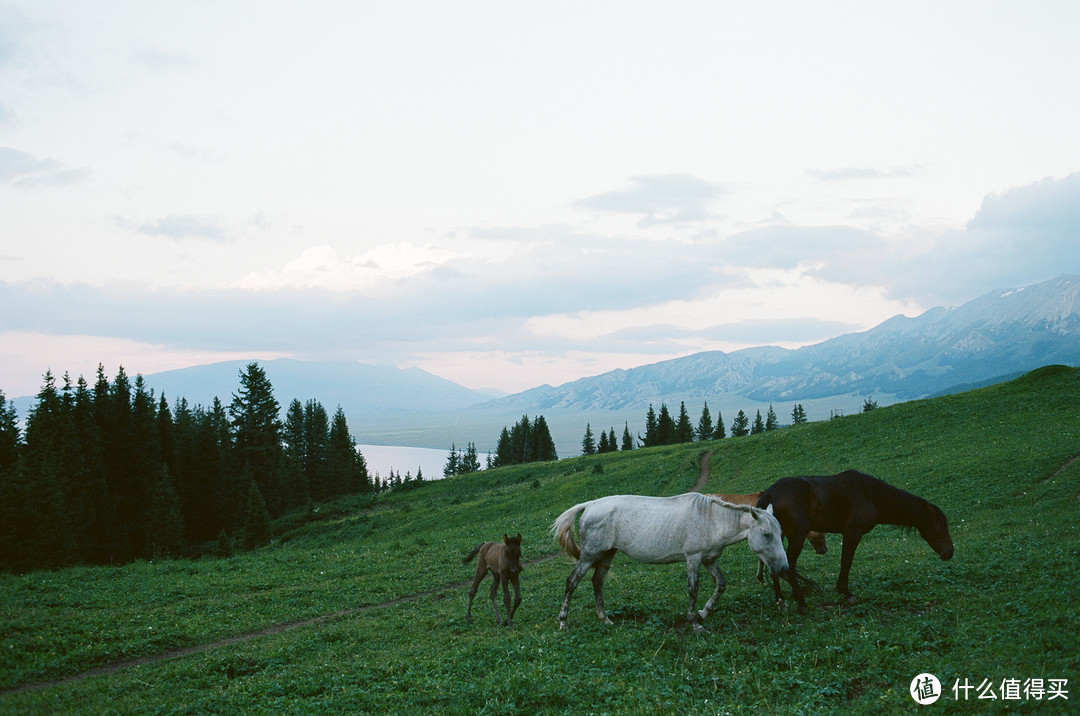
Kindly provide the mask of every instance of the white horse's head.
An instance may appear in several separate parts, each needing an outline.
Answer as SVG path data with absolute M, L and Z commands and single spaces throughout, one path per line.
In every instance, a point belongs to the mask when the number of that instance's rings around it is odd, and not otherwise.
M 771 504 L 763 510 L 752 506 L 750 511 L 754 521 L 747 536 L 749 546 L 758 556 L 764 564 L 768 566 L 774 576 L 783 576 L 789 568 L 787 557 L 783 547 L 781 526 L 778 521 L 773 515 L 773 509 Z

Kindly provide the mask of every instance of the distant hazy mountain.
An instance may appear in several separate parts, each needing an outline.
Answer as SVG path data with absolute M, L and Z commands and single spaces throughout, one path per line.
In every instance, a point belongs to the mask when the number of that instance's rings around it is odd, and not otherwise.
M 552 387 L 547 385 L 493 400 L 491 393 L 474 391 L 416 368 L 404 369 L 347 362 L 309 362 L 287 359 L 260 361 L 284 410 L 292 399 L 318 399 L 331 413 L 341 404 L 360 443 L 440 448 L 475 440 L 480 450 L 494 449 L 500 429 L 517 421 L 524 414 L 544 414 L 563 457 L 577 454 L 587 421 L 597 430 L 628 424 L 636 432 L 648 405 L 666 402 L 673 410 L 684 400 L 695 422 L 706 399 L 715 414 L 722 408 L 728 421 L 736 409 L 754 410 L 775 403 L 782 416 L 795 401 L 805 402 L 812 419 L 825 419 L 833 409 L 858 410 L 864 396 L 874 395 L 884 404 L 989 384 L 1050 363 L 1080 365 L 1080 276 L 1064 276 L 1020 289 L 994 291 L 957 308 L 934 308 L 912 319 L 899 315 L 865 332 L 849 334 L 795 350 L 763 346 L 729 353 L 707 352 L 626 370 L 618 370 Z M 189 403 L 209 406 L 216 395 L 227 405 L 239 387 L 239 375 L 249 361 L 233 361 L 144 375 L 147 386 L 170 401 L 183 396 Z M 14 401 L 20 416 L 25 417 L 35 401 L 29 396 Z
M 273 386 L 275 396 L 285 410 L 293 398 L 304 402 L 309 399 L 318 399 L 331 414 L 340 404 L 349 416 L 454 410 L 489 400 L 490 394 L 474 391 L 417 368 L 402 369 L 386 366 L 368 365 L 352 362 L 277 360 L 258 361 Z M 143 380 L 159 395 L 164 394 L 171 402 L 178 397 L 185 397 L 189 402 L 209 406 L 216 395 L 227 406 L 240 387 L 239 376 L 250 361 L 241 360 L 217 363 L 146 375 Z
M 690 400 L 733 393 L 758 402 L 808 400 L 844 394 L 882 394 L 905 400 L 948 391 L 955 386 L 983 383 L 1054 363 L 1080 365 L 1080 276 L 1066 276 L 1020 289 L 993 291 L 958 308 L 934 308 L 915 318 L 897 316 L 868 331 L 846 335 L 795 350 L 772 347 L 753 348 L 729 353 L 707 352 L 627 370 L 617 370 L 554 387 L 546 385 L 488 403 L 484 407 L 539 411 L 547 409 L 614 410 L 643 406 L 651 402 Z

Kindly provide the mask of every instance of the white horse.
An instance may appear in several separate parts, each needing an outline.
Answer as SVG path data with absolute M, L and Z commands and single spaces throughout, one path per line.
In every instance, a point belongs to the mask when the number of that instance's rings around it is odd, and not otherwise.
M 592 581 L 599 620 L 609 625 L 602 594 L 603 583 L 616 551 L 620 550 L 636 561 L 654 564 L 665 564 L 685 560 L 687 565 L 689 605 L 687 616 L 696 631 L 703 631 L 702 623 L 727 585 L 717 561 L 725 547 L 744 540 L 774 574 L 786 574 L 788 564 L 781 538 L 781 528 L 770 507 L 765 509 L 728 503 L 720 499 L 694 492 L 671 497 L 652 497 L 632 495 L 616 495 L 578 504 L 563 512 L 552 525 L 552 532 L 567 554 L 579 560 L 566 581 L 565 595 L 559 617 L 560 629 L 566 629 L 569 605 L 573 591 L 589 569 L 594 568 Z M 714 579 L 717 588 L 701 611 L 695 610 L 700 568 L 703 564 Z M 580 549 L 573 535 L 573 523 L 579 514 Z

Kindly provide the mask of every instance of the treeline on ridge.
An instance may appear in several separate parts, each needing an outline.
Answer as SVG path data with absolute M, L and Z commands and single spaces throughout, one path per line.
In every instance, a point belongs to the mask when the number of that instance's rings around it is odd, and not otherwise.
M 114 564 L 145 558 L 231 552 L 234 546 L 250 548 L 269 540 L 271 519 L 308 504 L 374 489 L 340 406 L 331 418 L 318 400 L 292 401 L 282 422 L 270 380 L 256 362 L 240 372 L 240 387 L 227 407 L 216 397 L 209 408 L 178 399 L 171 409 L 164 395 L 156 400 L 139 375 L 132 382 L 121 367 L 111 383 L 100 366 L 93 386 L 81 377 L 73 384 L 67 375 L 60 386 L 49 372 L 21 433 L 15 410 L 0 391 L 0 569 L 17 572 L 75 564 Z

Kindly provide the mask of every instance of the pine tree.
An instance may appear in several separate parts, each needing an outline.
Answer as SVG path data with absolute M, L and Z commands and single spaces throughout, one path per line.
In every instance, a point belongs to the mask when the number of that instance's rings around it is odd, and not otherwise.
M 697 440 L 704 441 L 713 439 L 715 430 L 706 400 L 704 404 L 697 428 L 696 433 Z
M 361 462 L 354 437 L 350 434 L 345 413 L 339 404 L 331 421 L 326 454 L 326 472 L 329 478 L 330 497 L 358 492 L 366 489 L 367 484 L 366 465 L 361 470 Z
M 777 417 L 772 405 L 770 404 L 765 421 L 764 430 L 769 431 L 776 430 L 779 426 Z
M 492 461 L 492 467 L 498 467 L 514 464 L 511 459 L 512 446 L 509 429 L 504 426 L 501 432 L 496 445 L 495 457 Z
M 279 405 L 273 394 L 273 388 L 265 372 L 256 362 L 251 362 L 240 374 L 240 390 L 233 395 L 229 410 L 230 420 L 237 462 L 256 479 L 261 494 L 272 514 L 276 514 L 288 507 L 297 506 L 288 502 L 285 495 L 281 494 L 281 469 L 282 463 L 281 426 L 278 417 Z
M 657 420 L 657 445 L 668 445 L 675 444 L 677 437 L 677 429 L 676 424 L 669 411 L 665 403 L 662 403 Z
M 591 455 L 596 454 L 597 450 L 596 443 L 591 429 L 591 425 L 587 423 L 585 434 L 582 441 L 582 455 Z
M 739 410 L 737 415 L 732 424 L 731 431 L 733 437 L 741 437 L 749 434 L 749 420 L 744 411 Z
M 548 425 L 543 415 L 540 415 L 535 418 L 534 422 L 532 456 L 532 461 L 546 462 L 547 461 L 554 461 L 558 459 L 556 447 L 550 433 Z
M 802 405 L 803 404 L 795 404 L 792 411 L 792 419 L 793 425 L 799 425 L 807 422 L 807 417 L 806 412 Z
M 629 451 L 634 449 L 634 442 L 628 426 L 628 420 L 624 424 L 624 431 L 622 439 L 621 449 L 624 451 Z
M 271 536 L 270 529 L 270 516 L 267 506 L 256 481 L 252 479 L 249 487 L 243 533 L 242 545 L 245 550 L 250 550 L 269 542 Z
M 606 453 L 610 451 L 608 437 L 606 431 L 601 431 L 601 436 L 598 444 L 596 449 L 598 454 Z
M 459 458 L 456 448 L 456 444 L 452 444 L 446 463 L 443 469 L 443 477 L 446 478 L 452 477 L 458 474 L 460 469 Z
M 723 420 L 722 413 L 718 410 L 716 420 L 716 428 L 713 437 L 716 439 L 723 439 L 727 437 L 725 425 Z
M 478 472 L 481 468 L 477 450 L 474 442 L 469 442 L 465 452 L 461 454 L 459 469 L 459 474 L 468 474 Z
M 659 440 L 658 420 L 656 414 L 651 403 L 646 416 L 646 428 L 643 443 L 643 447 L 649 447 L 661 444 Z
M 762 434 L 765 430 L 765 425 L 759 409 L 756 411 L 756 415 L 751 428 L 751 434 Z
M 179 498 L 170 478 L 167 466 L 162 464 L 157 482 L 152 490 L 148 524 L 148 542 L 151 554 L 155 558 L 173 558 L 181 556 L 184 550 L 183 517 Z
M 680 410 L 678 419 L 676 424 L 675 439 L 677 443 L 686 443 L 694 441 L 694 430 L 688 415 L 684 400 L 680 405 Z

